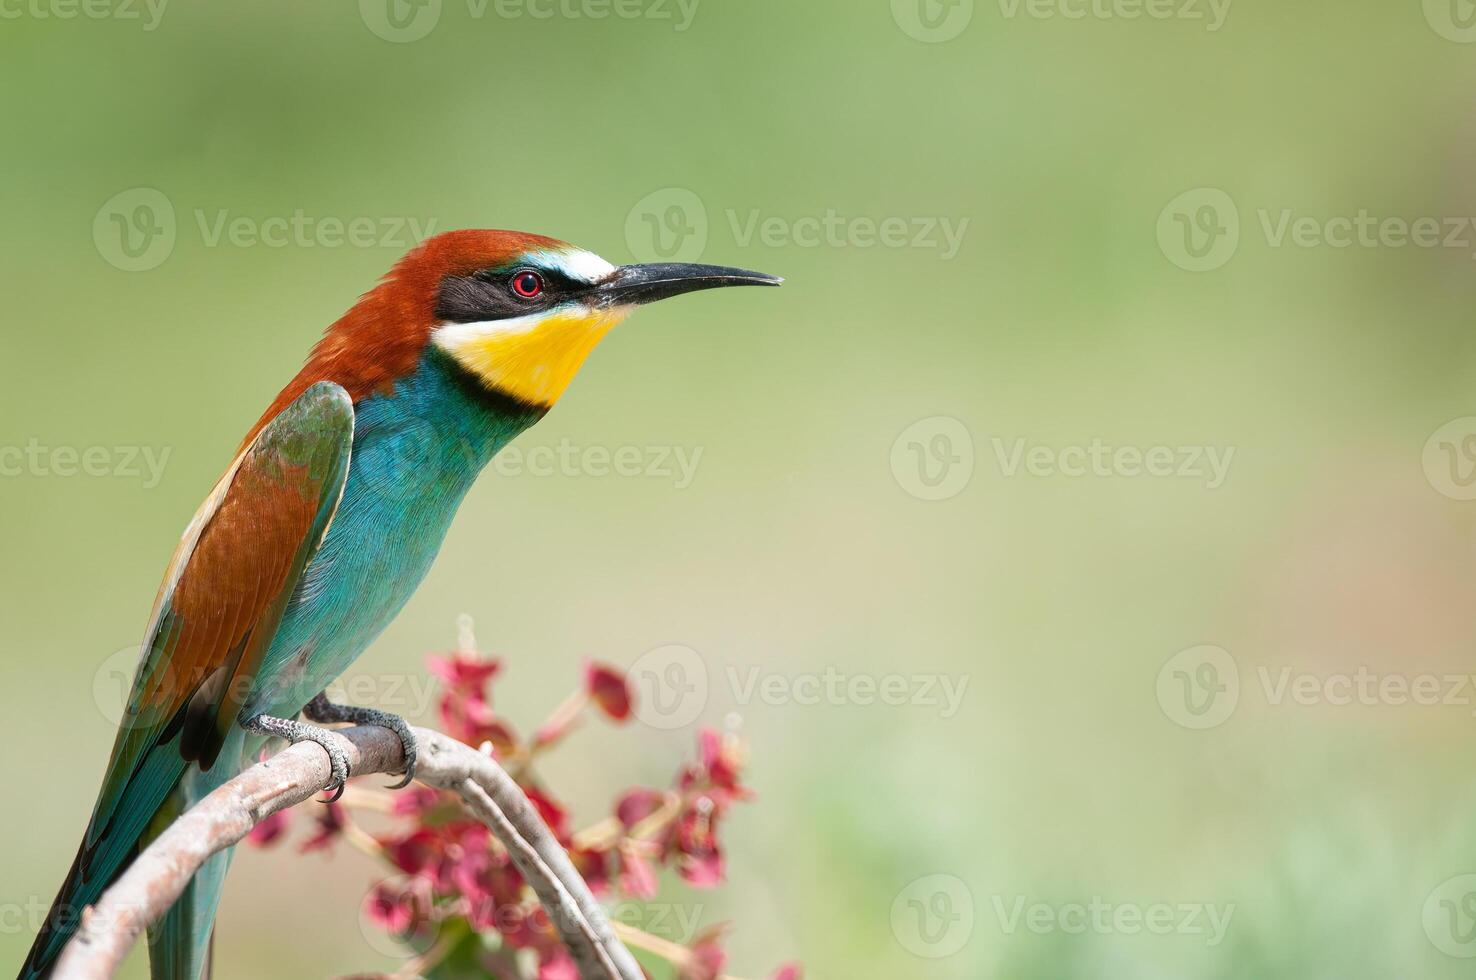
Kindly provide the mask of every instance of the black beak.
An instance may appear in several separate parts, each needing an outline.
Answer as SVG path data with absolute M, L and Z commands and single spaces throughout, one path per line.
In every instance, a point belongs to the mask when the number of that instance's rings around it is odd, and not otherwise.
M 738 286 L 780 286 L 784 280 L 776 276 L 734 268 L 694 264 L 663 263 L 625 266 L 619 269 L 610 277 L 595 287 L 594 291 L 602 305 L 610 306 L 646 304 L 688 293 L 708 289 Z

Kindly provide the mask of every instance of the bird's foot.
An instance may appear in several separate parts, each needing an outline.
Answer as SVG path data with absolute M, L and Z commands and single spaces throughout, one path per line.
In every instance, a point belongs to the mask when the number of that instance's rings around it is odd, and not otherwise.
M 283 738 L 294 744 L 304 741 L 311 741 L 323 748 L 329 757 L 332 779 L 328 787 L 333 793 L 327 802 L 335 802 L 342 796 L 350 773 L 347 754 L 341 746 L 342 738 L 332 731 L 298 721 L 262 715 L 257 715 L 242 722 L 242 726 L 249 732 Z
M 330 701 L 325 692 L 316 696 L 304 709 L 303 713 L 311 721 L 322 723 L 347 723 L 359 725 L 371 725 L 388 729 L 400 739 L 405 759 L 405 776 L 401 781 L 387 788 L 398 789 L 408 786 L 414 778 L 416 769 L 418 752 L 417 741 L 410 726 L 402 717 L 376 709 L 338 704 Z

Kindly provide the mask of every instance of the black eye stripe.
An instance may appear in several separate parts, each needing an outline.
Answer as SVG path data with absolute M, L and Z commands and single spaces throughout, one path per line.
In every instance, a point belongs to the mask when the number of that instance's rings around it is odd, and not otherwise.
M 440 321 L 463 323 L 513 318 L 541 311 L 568 300 L 589 289 L 588 284 L 574 281 L 560 271 L 522 264 L 505 268 L 484 270 L 468 276 L 448 276 L 441 282 L 434 316 Z M 535 272 L 543 281 L 543 292 L 531 298 L 518 295 L 513 287 L 513 279 L 518 273 Z
M 544 296 L 534 300 L 522 300 L 512 295 L 506 279 L 491 281 L 478 277 L 453 277 L 443 280 L 438 296 L 435 316 L 442 322 L 475 322 L 508 318 L 525 315 L 543 304 Z

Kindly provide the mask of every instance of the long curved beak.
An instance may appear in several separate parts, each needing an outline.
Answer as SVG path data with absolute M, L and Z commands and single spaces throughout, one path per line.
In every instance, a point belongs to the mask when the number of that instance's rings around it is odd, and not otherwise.
M 624 266 L 594 288 L 594 292 L 600 304 L 605 306 L 642 305 L 696 291 L 735 286 L 780 286 L 784 280 L 779 277 L 736 268 L 684 263 L 658 263 Z

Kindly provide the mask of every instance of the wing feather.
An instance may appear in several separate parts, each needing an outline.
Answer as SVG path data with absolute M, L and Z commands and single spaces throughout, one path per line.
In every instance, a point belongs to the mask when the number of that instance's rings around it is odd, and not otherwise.
M 208 770 L 214 765 L 304 571 L 318 549 L 342 497 L 350 462 L 355 417 L 349 395 L 339 384 L 319 383 L 306 389 L 257 431 L 193 518 L 175 552 L 157 596 L 131 694 L 86 835 L 57 899 L 57 907 L 74 911 L 92 903 L 121 872 L 166 813 L 171 794 L 191 761 Z M 43 975 L 75 928 L 76 917 L 48 916 L 27 960 L 23 976 Z
M 152 748 L 180 734 L 177 750 L 181 760 L 210 768 L 245 699 L 299 579 L 318 548 L 341 498 L 349 467 L 354 423 L 352 403 L 340 385 L 321 383 L 310 388 L 266 425 L 235 461 L 190 524 L 171 563 L 155 605 L 142 658 L 99 805 L 98 818 Z

